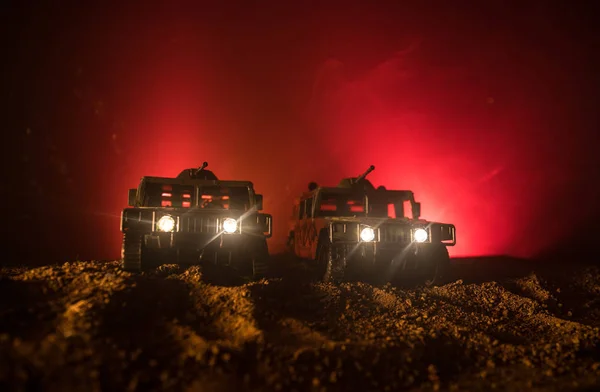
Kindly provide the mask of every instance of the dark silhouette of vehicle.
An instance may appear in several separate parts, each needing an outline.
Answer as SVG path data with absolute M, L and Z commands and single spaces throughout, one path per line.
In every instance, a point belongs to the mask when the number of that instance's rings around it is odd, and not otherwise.
M 357 177 L 342 179 L 336 187 L 320 186 L 314 182 L 309 183 L 309 190 L 295 201 L 289 229 L 288 246 L 290 251 L 316 268 L 317 276 L 324 281 L 342 281 L 355 275 L 359 280 L 370 277 L 396 283 L 407 282 L 422 282 L 428 285 L 440 283 L 448 270 L 450 262 L 447 247 L 456 245 L 456 230 L 454 225 L 420 219 L 421 204 L 415 201 L 414 193 L 409 190 L 388 190 L 383 186 L 376 188 L 365 177 L 376 167 L 370 166 L 368 170 Z
M 122 266 L 127 271 L 139 271 L 168 263 L 185 264 L 202 263 L 209 266 L 219 265 L 229 267 L 246 276 L 261 278 L 267 273 L 269 253 L 266 239 L 272 236 L 272 215 L 258 212 L 263 209 L 263 195 L 255 193 L 253 182 L 219 180 L 213 172 L 205 169 L 208 164 L 204 162 L 200 168 L 183 170 L 176 178 L 146 176 L 141 178 L 138 188 L 129 190 L 129 207 L 124 209 L 121 216 L 121 229 L 123 233 L 122 254 Z

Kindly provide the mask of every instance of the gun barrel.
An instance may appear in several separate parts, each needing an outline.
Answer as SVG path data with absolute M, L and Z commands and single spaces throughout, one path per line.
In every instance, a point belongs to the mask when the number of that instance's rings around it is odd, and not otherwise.
M 208 164 L 205 160 L 205 162 L 203 162 L 202 166 L 197 169 L 194 174 L 196 175 L 203 170 L 204 170 L 204 168 L 208 166 Z
M 356 178 L 355 182 L 358 182 L 362 180 L 371 172 L 375 169 L 375 166 L 373 165 L 371 165 L 367 170 Z

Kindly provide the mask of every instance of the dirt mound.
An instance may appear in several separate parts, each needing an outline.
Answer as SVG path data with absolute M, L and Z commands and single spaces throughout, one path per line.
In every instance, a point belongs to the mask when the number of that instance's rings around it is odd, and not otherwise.
M 407 389 L 444 390 L 494 388 L 521 390 L 571 390 L 600 387 L 600 271 L 596 268 L 581 269 L 570 274 L 541 275 L 534 270 L 520 277 L 469 283 L 459 279 L 442 287 L 404 289 L 358 283 L 331 285 L 311 282 L 294 272 L 262 281 L 236 285 L 218 285 L 204 278 L 201 267 L 162 266 L 153 272 L 137 275 L 121 271 L 117 262 L 79 262 L 39 268 L 2 269 L 0 284 L 0 380 L 3 390 L 45 389 L 56 390 L 170 389 L 196 391 L 255 390 L 390 390 Z M 297 271 L 299 266 L 290 266 L 290 271 Z

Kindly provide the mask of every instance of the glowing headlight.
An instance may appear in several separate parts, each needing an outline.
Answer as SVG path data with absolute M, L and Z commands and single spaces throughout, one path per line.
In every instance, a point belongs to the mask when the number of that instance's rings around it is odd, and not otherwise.
M 370 227 L 366 227 L 361 231 L 360 236 L 361 240 L 367 242 L 373 241 L 375 237 L 375 233 L 373 229 Z
M 227 233 L 234 233 L 237 229 L 237 222 L 236 220 L 231 218 L 228 218 L 223 221 L 223 230 Z
M 166 232 L 170 232 L 174 230 L 175 226 L 175 221 L 171 216 L 165 215 L 158 220 L 157 224 L 157 228 L 159 231 Z
M 419 228 L 414 231 L 414 239 L 415 241 L 420 243 L 425 242 L 428 238 L 428 233 L 425 229 Z

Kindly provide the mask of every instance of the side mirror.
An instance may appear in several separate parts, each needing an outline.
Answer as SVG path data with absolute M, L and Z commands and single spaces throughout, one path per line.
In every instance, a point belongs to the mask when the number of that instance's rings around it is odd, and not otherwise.
M 137 189 L 129 189 L 128 196 L 128 205 L 131 207 L 135 207 L 137 195 Z
M 413 218 L 415 219 L 419 219 L 421 215 L 421 203 L 419 202 L 415 202 L 413 208 Z
M 263 195 L 259 194 L 256 194 L 255 197 L 255 201 L 257 210 L 259 211 L 263 210 Z

